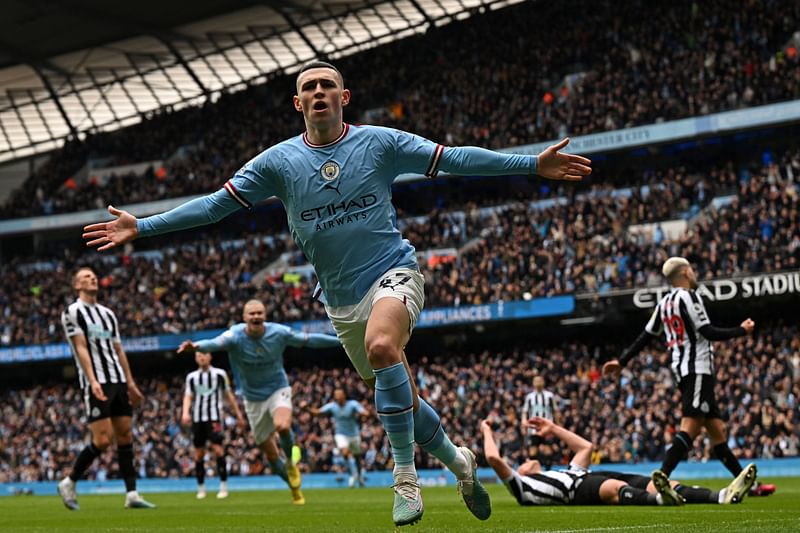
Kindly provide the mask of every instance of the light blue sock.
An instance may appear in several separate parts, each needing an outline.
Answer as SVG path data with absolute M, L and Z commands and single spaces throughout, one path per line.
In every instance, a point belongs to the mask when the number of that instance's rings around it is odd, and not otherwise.
M 414 422 L 412 388 L 404 364 L 400 362 L 392 366 L 374 371 L 376 377 L 375 388 L 375 402 L 378 415 L 382 422 L 391 445 L 395 464 L 399 466 L 414 466 Z
M 280 447 L 284 452 L 287 460 L 291 465 L 292 459 L 292 450 L 294 443 L 294 437 L 293 432 L 291 428 L 285 433 L 280 433 L 279 436 Z
M 288 483 L 288 477 L 285 462 L 279 457 L 274 461 L 268 459 L 273 474 L 277 475 L 287 483 Z
M 416 443 L 424 450 L 438 459 L 447 466 L 450 467 L 456 459 L 458 453 L 457 449 L 445 433 L 441 425 L 440 418 L 436 412 L 425 400 L 419 397 L 419 408 L 414 414 L 414 434 Z
M 358 470 L 356 461 L 354 456 L 352 454 L 348 459 L 348 465 L 350 473 L 353 477 L 358 475 Z

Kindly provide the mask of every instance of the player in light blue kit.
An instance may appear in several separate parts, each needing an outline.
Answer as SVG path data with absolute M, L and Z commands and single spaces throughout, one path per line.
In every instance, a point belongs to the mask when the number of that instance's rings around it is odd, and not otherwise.
M 305 407 L 313 416 L 329 415 L 333 420 L 335 430 L 334 439 L 337 447 L 347 462 L 350 473 L 349 486 L 353 487 L 357 482 L 361 488 L 365 485 L 361 462 L 362 450 L 359 419 L 368 414 L 360 403 L 352 399 L 348 400 L 344 389 L 338 387 L 334 392 L 334 399 L 318 409 L 311 407 Z
M 183 342 L 178 349 L 178 353 L 227 351 L 231 365 L 243 395 L 246 414 L 256 443 L 266 456 L 274 473 L 286 481 L 290 488 L 294 504 L 303 505 L 305 501 L 301 488 L 301 478 L 299 470 L 292 460 L 292 451 L 294 439 L 291 427 L 292 417 L 291 387 L 283 365 L 283 354 L 287 346 L 319 348 L 340 346 L 340 341 L 334 336 L 299 332 L 281 324 L 265 322 L 266 312 L 263 303 L 258 300 L 250 300 L 245 304 L 243 314 L 244 323 L 236 324 L 216 338 L 194 342 L 188 340 Z M 275 439 L 276 432 L 285 456 L 285 462 L 281 458 Z
M 283 203 L 294 240 L 314 267 L 325 296 L 326 311 L 352 363 L 363 378 L 375 389 L 376 408 L 391 445 L 395 464 L 393 518 L 396 525 L 412 524 L 422 517 L 423 505 L 414 464 L 414 442 L 443 462 L 456 475 L 459 490 L 469 510 L 480 519 L 487 519 L 492 511 L 489 496 L 477 478 L 474 452 L 464 448 L 456 448 L 444 433 L 435 410 L 419 398 L 403 352 L 424 304 L 423 278 L 418 269 L 414 247 L 399 234 L 391 199 L 391 185 L 399 174 L 414 173 L 435 177 L 440 170 L 459 175 L 505 175 L 534 174 L 558 180 L 578 180 L 591 172 L 589 159 L 558 152 L 568 144 L 568 138 L 544 150 L 539 156 L 505 154 L 474 147 L 445 147 L 410 133 L 382 127 L 349 125 L 343 122 L 343 109 L 352 98 L 337 68 L 319 60 L 305 65 L 298 74 L 293 105 L 304 116 L 306 132 L 273 146 L 249 161 L 217 192 L 186 203 L 170 211 L 138 220 L 127 212 L 108 206 L 115 220 L 90 225 L 83 229 L 89 245 L 104 251 L 135 239 L 213 223 L 237 210 L 276 195 Z

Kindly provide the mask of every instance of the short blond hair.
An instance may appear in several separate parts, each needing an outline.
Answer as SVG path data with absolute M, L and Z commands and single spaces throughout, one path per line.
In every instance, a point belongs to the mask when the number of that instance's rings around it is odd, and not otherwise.
M 671 257 L 665 261 L 662 267 L 662 273 L 668 280 L 672 281 L 673 277 L 677 275 L 685 267 L 691 266 L 689 262 L 685 257 Z

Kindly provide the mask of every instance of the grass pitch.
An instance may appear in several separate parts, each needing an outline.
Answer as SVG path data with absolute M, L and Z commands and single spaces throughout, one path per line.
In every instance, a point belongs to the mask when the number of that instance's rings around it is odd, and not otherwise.
M 148 499 L 160 507 L 154 510 L 123 510 L 124 495 L 80 496 L 81 511 L 71 512 L 64 508 L 58 496 L 34 496 L 0 497 L 0 530 L 17 532 L 48 531 L 179 531 L 183 532 L 214 531 L 370 532 L 395 530 L 391 517 L 392 492 L 384 489 L 305 490 L 307 505 L 300 507 L 291 505 L 288 491 L 232 492 L 228 500 L 216 500 L 213 491 L 206 500 L 196 500 L 193 493 L 147 494 Z M 474 519 L 459 498 L 454 487 L 424 488 L 425 516 L 417 525 L 401 528 L 403 532 L 536 531 L 585 532 L 648 531 L 671 533 L 724 531 L 748 533 L 756 531 L 783 532 L 800 531 L 800 478 L 779 478 L 777 494 L 769 497 L 749 498 L 741 505 L 690 505 L 679 508 L 649 507 L 520 507 L 500 484 L 488 486 L 493 500 L 493 515 L 486 523 Z M 719 489 L 727 483 L 723 480 L 703 480 L 702 485 Z

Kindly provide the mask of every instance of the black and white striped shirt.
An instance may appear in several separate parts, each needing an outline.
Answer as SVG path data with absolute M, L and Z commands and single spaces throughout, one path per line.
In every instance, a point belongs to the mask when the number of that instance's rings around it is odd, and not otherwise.
M 553 421 L 556 408 L 556 395 L 547 390 L 537 391 L 530 392 L 525 398 L 522 410 L 522 420 L 525 421 L 534 416 L 544 418 Z M 536 435 L 536 429 L 532 427 L 528 429 L 528 435 Z
M 210 365 L 206 371 L 198 369 L 188 374 L 186 381 L 185 395 L 192 395 L 192 422 L 213 422 L 220 421 L 222 417 L 222 410 L 223 392 L 230 389 L 229 379 L 225 371 Z
M 691 374 L 714 374 L 713 349 L 712 343 L 701 334 L 699 330 L 710 323 L 702 298 L 693 290 L 677 287 L 674 288 L 660 300 L 645 328 L 647 332 L 653 335 L 659 335 L 664 332 L 668 348 L 671 352 L 672 359 L 671 368 L 679 379 Z
M 62 313 L 62 324 L 68 341 L 72 350 L 78 370 L 81 389 L 89 387 L 89 381 L 80 363 L 74 343 L 74 337 L 81 334 L 85 337 L 92 369 L 97 380 L 101 384 L 114 383 L 126 383 L 126 378 L 114 345 L 121 342 L 117 318 L 111 310 L 100 304 L 88 304 L 79 298 Z
M 585 472 L 577 472 L 560 470 L 558 471 L 549 471 L 523 476 L 514 470 L 511 476 L 503 480 L 504 484 L 520 505 L 563 505 L 573 503 L 576 491 Z

